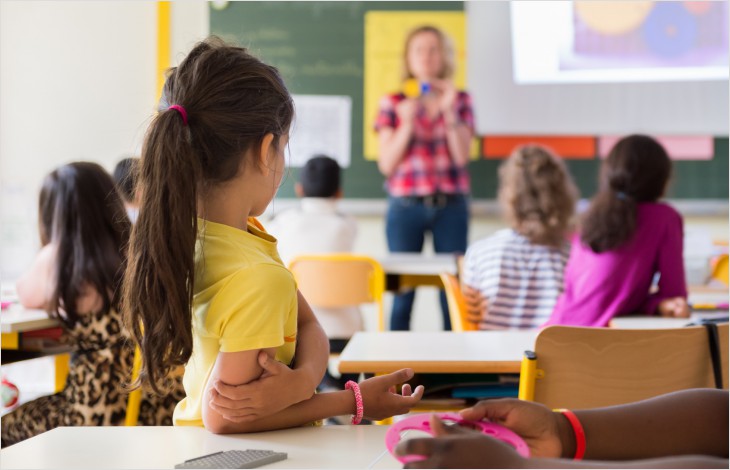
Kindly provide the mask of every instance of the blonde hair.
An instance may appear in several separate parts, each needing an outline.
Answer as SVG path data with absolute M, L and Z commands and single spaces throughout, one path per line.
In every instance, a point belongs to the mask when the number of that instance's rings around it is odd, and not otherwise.
M 507 219 L 514 230 L 529 239 L 531 243 L 553 246 L 558 246 L 563 242 L 572 222 L 578 191 L 562 160 L 547 149 L 538 145 L 526 145 L 516 149 L 509 158 L 499 169 L 500 184 L 498 197 Z
M 408 63 L 408 54 L 411 42 L 415 36 L 424 33 L 431 33 L 436 35 L 441 46 L 443 66 L 437 78 L 446 79 L 452 78 L 455 72 L 455 56 L 453 44 L 448 36 L 439 29 L 430 25 L 423 25 L 410 31 L 406 39 L 403 55 L 403 69 L 402 78 L 406 80 L 414 77 L 409 68 Z

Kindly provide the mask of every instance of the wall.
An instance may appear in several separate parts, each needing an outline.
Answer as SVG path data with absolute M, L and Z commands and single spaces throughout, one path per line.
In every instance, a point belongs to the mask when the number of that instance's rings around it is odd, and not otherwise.
M 1 1 L 0 6 L 0 190 L 0 280 L 15 279 L 29 263 L 38 247 L 36 223 L 38 189 L 44 175 L 59 165 L 78 160 L 96 161 L 111 171 L 120 157 L 139 153 L 144 133 L 157 101 L 156 81 L 157 3 L 150 1 L 136 2 L 106 1 L 102 2 L 76 1 L 43 2 L 39 1 Z M 172 8 L 172 50 L 173 62 L 184 55 L 194 41 L 208 35 L 208 2 L 175 3 Z

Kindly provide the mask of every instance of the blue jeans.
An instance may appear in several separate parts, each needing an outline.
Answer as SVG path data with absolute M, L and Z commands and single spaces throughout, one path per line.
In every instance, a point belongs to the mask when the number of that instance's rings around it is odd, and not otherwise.
M 422 252 L 426 231 L 432 232 L 435 253 L 462 253 L 466 252 L 469 217 L 468 198 L 463 195 L 451 195 L 445 203 L 434 204 L 421 198 L 411 197 L 389 197 L 386 220 L 386 233 L 389 252 Z M 410 330 L 411 311 L 415 295 L 414 289 L 404 293 L 395 295 L 391 315 L 390 330 Z M 440 293 L 440 300 L 445 330 L 452 330 L 445 294 L 442 289 Z

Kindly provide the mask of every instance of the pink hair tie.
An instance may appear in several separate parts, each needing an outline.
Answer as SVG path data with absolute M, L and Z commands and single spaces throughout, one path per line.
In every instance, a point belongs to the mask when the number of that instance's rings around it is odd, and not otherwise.
M 355 397 L 356 409 L 356 413 L 353 417 L 351 421 L 353 425 L 361 424 L 360 423 L 363 417 L 364 413 L 363 401 L 362 396 L 358 383 L 351 380 L 345 384 L 345 388 L 353 391 Z
M 182 117 L 183 121 L 183 124 L 187 126 L 188 122 L 187 113 L 183 106 L 175 104 L 171 105 L 170 105 L 168 109 L 173 109 L 179 112 Z

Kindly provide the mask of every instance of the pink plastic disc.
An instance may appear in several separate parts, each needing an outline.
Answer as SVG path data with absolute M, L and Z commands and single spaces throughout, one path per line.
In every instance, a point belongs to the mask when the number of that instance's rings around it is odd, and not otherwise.
M 495 423 L 484 421 L 473 421 L 465 420 L 457 413 L 450 413 L 434 413 L 443 421 L 450 421 L 480 431 L 484 434 L 509 444 L 522 456 L 528 458 L 530 454 L 529 448 L 521 437 L 506 427 Z M 401 433 L 410 430 L 422 431 L 434 435 L 429 422 L 431 413 L 410 416 L 392 425 L 386 434 L 386 445 L 389 452 L 402 463 L 406 463 L 425 459 L 426 457 L 419 455 L 396 456 L 393 451 L 401 439 Z

